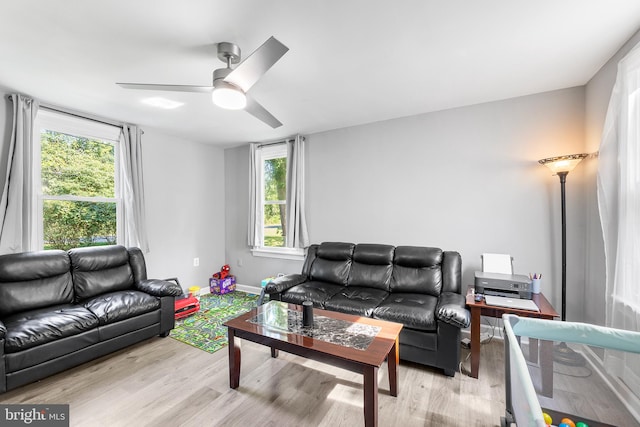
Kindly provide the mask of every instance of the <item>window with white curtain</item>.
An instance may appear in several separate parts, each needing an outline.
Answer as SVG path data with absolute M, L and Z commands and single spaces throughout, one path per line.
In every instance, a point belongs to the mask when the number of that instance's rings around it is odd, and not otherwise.
M 294 138 L 278 143 L 250 144 L 250 210 L 248 242 L 254 255 L 292 259 L 304 259 L 304 250 L 309 241 L 305 216 L 304 153 L 304 138 L 298 135 Z
M 256 151 L 255 156 L 256 168 L 255 181 L 257 201 L 256 210 L 256 243 L 251 252 L 257 256 L 299 259 L 305 255 L 302 249 L 286 247 L 287 221 L 287 178 L 288 156 L 286 143 L 277 144 L 271 144 L 260 146 Z
M 67 249 L 75 247 L 121 243 L 121 201 L 118 182 L 118 149 L 121 128 L 72 115 L 41 109 L 37 114 L 34 131 L 34 160 L 33 179 L 35 202 L 33 208 L 35 237 L 34 247 L 42 249 Z

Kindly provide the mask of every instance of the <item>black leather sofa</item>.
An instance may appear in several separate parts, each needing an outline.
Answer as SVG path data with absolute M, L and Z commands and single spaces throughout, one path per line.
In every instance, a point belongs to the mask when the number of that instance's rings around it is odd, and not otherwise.
M 64 370 L 157 335 L 167 336 L 174 325 L 174 298 L 183 291 L 176 283 L 147 279 L 144 257 L 139 249 L 120 246 L 104 246 L 73 249 L 67 252 L 59 250 L 20 253 L 0 256 L 0 392 L 4 392 Z
M 458 252 L 444 251 L 438 248 L 371 244 L 356 244 L 336 242 L 326 242 L 319 245 L 311 245 L 308 249 L 301 274 L 291 274 L 272 280 L 265 288 L 271 299 L 300 304 L 304 301 L 312 301 L 315 307 L 400 323 L 404 325 L 400 335 L 400 358 L 406 360 L 443 369 L 446 375 L 454 376 L 459 367 L 460 357 L 460 330 L 470 325 L 470 313 L 465 307 L 465 298 L 461 292 L 461 258 Z

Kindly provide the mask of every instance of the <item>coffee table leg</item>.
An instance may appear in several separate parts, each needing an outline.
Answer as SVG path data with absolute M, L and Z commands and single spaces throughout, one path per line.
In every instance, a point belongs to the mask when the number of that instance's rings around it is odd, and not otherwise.
M 389 376 L 390 392 L 391 396 L 396 397 L 398 393 L 397 384 L 398 370 L 399 350 L 398 337 L 387 357 L 388 372 Z
M 378 393 L 377 376 L 378 368 L 374 366 L 365 367 L 364 374 L 364 405 L 365 427 L 377 427 L 378 423 Z
M 234 329 L 228 327 L 228 339 L 229 343 L 228 347 L 229 351 L 229 368 L 230 388 L 235 389 L 239 387 L 240 372 L 241 360 L 241 356 L 240 347 L 236 346 Z
M 278 349 L 271 347 L 271 357 L 273 358 L 277 358 L 279 354 L 279 353 Z

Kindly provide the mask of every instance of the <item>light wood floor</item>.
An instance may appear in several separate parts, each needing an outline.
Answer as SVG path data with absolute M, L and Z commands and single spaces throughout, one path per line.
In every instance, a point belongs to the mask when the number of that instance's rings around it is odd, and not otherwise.
M 277 359 L 272 359 L 268 348 L 242 340 L 242 364 L 240 386 L 237 390 L 230 390 L 228 380 L 228 362 L 226 349 L 210 354 L 169 338 L 154 338 L 129 348 L 16 390 L 0 395 L 0 403 L 70 404 L 71 426 L 242 426 L 304 426 L 351 427 L 364 425 L 362 376 L 350 372 L 281 352 Z M 419 426 L 499 426 L 505 407 L 503 342 L 497 339 L 482 345 L 479 379 L 474 379 L 458 372 L 453 379 L 436 370 L 400 361 L 398 397 L 389 396 L 386 364 L 379 371 L 379 426 Z M 604 389 L 597 389 L 593 399 L 581 399 L 578 392 L 588 387 L 583 383 L 573 383 L 576 372 L 564 377 L 560 371 L 554 379 L 558 399 L 570 401 L 583 412 L 603 412 L 610 423 L 620 426 L 638 426 L 637 422 L 614 404 L 616 399 L 607 396 Z M 468 355 L 468 350 L 462 350 L 463 359 Z
M 231 390 L 228 383 L 228 362 L 226 349 L 210 354 L 169 338 L 155 338 L 124 350 L 13 391 L 0 395 L 1 403 L 69 403 L 71 426 L 310 426 L 351 427 L 364 425 L 362 376 L 350 372 L 281 352 L 277 359 L 272 359 L 268 348 L 242 340 L 242 362 L 240 388 Z M 386 364 L 379 371 L 379 426 L 499 426 L 504 410 L 504 376 L 503 345 L 499 340 L 483 345 L 479 380 L 457 373 L 454 378 L 447 377 L 438 371 L 400 361 L 398 397 L 389 396 Z

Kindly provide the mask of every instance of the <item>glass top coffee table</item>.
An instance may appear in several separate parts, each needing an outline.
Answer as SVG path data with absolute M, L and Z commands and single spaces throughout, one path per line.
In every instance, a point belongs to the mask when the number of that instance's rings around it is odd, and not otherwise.
M 277 357 L 279 350 L 362 374 L 364 378 L 364 413 L 366 426 L 377 426 L 378 416 L 378 396 L 377 373 L 383 362 L 387 360 L 391 396 L 397 396 L 397 385 L 399 352 L 398 337 L 402 328 L 401 324 L 318 309 L 314 309 L 314 321 L 312 327 L 304 327 L 302 323 L 302 306 L 276 301 L 271 301 L 223 324 L 228 327 L 230 388 L 239 388 L 240 372 L 240 348 L 236 342 L 236 337 L 271 347 L 271 357 Z

